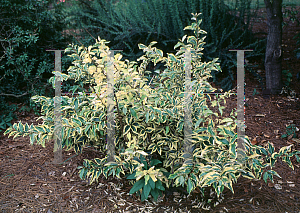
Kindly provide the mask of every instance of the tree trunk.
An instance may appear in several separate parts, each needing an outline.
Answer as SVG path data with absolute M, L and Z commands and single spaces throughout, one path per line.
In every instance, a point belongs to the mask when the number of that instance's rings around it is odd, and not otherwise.
M 282 67 L 281 68 L 282 51 L 281 47 L 282 43 L 282 10 L 281 12 L 282 6 L 282 0 L 264 0 L 266 7 L 267 13 L 268 29 L 267 44 L 265 58 L 266 83 L 266 90 L 270 94 L 277 94 L 281 91 L 282 87 L 282 81 L 281 77 Z

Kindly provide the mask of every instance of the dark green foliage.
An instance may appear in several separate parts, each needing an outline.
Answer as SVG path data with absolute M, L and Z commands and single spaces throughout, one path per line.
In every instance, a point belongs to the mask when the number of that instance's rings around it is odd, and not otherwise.
M 129 194 L 133 194 L 137 192 L 140 197 L 141 195 L 141 201 L 143 201 L 148 198 L 148 197 L 151 193 L 152 196 L 156 202 L 158 197 L 160 194 L 161 196 L 163 191 L 165 191 L 165 184 L 164 184 L 159 180 L 158 179 L 155 183 L 152 179 L 151 176 L 147 175 L 139 179 L 137 179 L 138 175 L 136 170 L 135 172 L 129 175 L 126 175 L 128 180 L 136 180 L 136 181 L 130 191 Z M 150 170 L 152 169 L 150 168 L 159 164 L 162 164 L 162 162 L 156 159 L 152 158 L 148 164 L 149 160 L 142 156 L 140 158 L 135 158 L 137 161 L 144 164 L 143 169 L 143 171 Z
M 53 90 L 47 81 L 49 77 L 53 76 L 52 72 L 54 69 L 54 52 L 46 52 L 47 49 L 65 49 L 68 43 L 66 39 L 62 35 L 63 26 L 62 22 L 64 18 L 61 12 L 61 4 L 57 5 L 50 10 L 50 1 L 26 0 L 0 0 L 1 21 L 0 36 L 0 109 L 5 115 L 6 109 L 8 112 L 14 110 L 8 107 L 7 101 L 18 102 L 22 102 L 33 107 L 37 111 L 35 107 L 29 98 L 34 95 L 45 95 L 46 93 L 53 96 Z M 67 57 L 62 57 L 62 69 L 65 70 Z
M 297 134 L 296 136 L 296 128 L 295 124 L 290 124 L 292 125 L 288 125 L 286 128 L 286 134 L 282 134 L 281 138 L 286 138 L 290 136 L 291 134 L 293 138 L 296 138 Z
M 97 36 L 111 41 L 110 46 L 113 49 L 117 49 L 122 50 L 125 57 L 131 60 L 135 60 L 143 54 L 138 48 L 138 43 L 148 44 L 152 40 L 160 41 L 157 45 L 158 48 L 163 49 L 168 52 L 174 52 L 174 46 L 183 35 L 182 28 L 189 23 L 190 14 L 196 11 L 202 13 L 203 22 L 200 27 L 207 32 L 206 44 L 203 53 L 203 60 L 208 61 L 215 57 L 219 58 L 223 72 L 219 74 L 213 71 L 211 80 L 221 86 L 223 90 L 232 89 L 236 72 L 236 53 L 227 51 L 230 49 L 254 49 L 254 51 L 245 54 L 247 58 L 264 56 L 263 51 L 266 44 L 263 40 L 255 40 L 251 32 L 250 18 L 255 18 L 255 11 L 251 12 L 250 9 L 251 0 L 236 0 L 234 5 L 226 5 L 224 1 L 218 0 L 207 1 L 201 0 L 170 0 L 166 1 L 158 0 L 127 0 L 111 1 L 92 1 L 80 0 L 72 2 L 73 6 L 68 9 L 69 16 L 66 20 L 70 28 L 84 28 L 81 42 L 87 45 L 92 44 Z M 249 70 L 259 79 L 262 78 L 252 69 Z M 161 68 L 159 63 L 155 68 Z M 154 66 L 148 68 L 153 71 Z
M 14 114 L 11 111 L 9 114 L 3 115 L 5 114 L 1 115 L 0 116 L 0 133 L 6 129 L 8 127 L 12 125 L 11 122 L 14 118 L 16 118 Z
M 296 55 L 297 59 L 300 59 L 300 33 L 297 34 L 292 38 L 296 39 L 297 43 L 295 44 L 297 44 L 297 48 L 295 50 Z

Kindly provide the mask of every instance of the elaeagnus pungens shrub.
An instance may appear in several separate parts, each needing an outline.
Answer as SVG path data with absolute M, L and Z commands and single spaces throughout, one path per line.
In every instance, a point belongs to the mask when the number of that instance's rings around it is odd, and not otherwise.
M 108 156 L 89 160 L 85 159 L 82 166 L 78 167 L 81 179 L 89 179 L 91 183 L 96 182 L 101 175 L 129 179 L 133 185 L 129 194 L 137 193 L 143 201 L 151 196 L 155 199 L 170 187 L 183 186 L 189 194 L 199 187 L 203 194 L 205 188 L 213 187 L 219 197 L 225 187 L 233 192 L 233 185 L 241 176 L 251 179 L 273 180 L 274 175 L 279 176 L 272 168 L 279 157 L 292 168 L 291 157 L 295 156 L 299 163 L 299 151 L 292 151 L 292 145 L 280 148 L 277 152 L 273 145 L 269 143 L 267 148 L 251 144 L 247 136 L 244 140 L 245 150 L 237 149 L 236 116 L 232 111 L 229 117 L 222 118 L 227 96 L 231 95 L 227 92 L 213 100 L 208 93 L 216 90 L 207 81 L 212 70 L 221 70 L 216 58 L 209 62 L 202 62 L 201 58 L 206 32 L 200 29 L 201 20 L 197 19 L 199 14 L 192 14 L 192 24 L 184 29 L 192 31 L 193 35 L 189 36 L 183 36 L 175 46 L 176 54 L 166 53 L 155 47 L 156 42 L 151 42 L 149 46 L 139 44 L 139 48 L 144 51 L 144 55 L 139 58 L 138 62 L 126 60 L 122 60 L 122 55 L 118 53 L 114 55 L 114 84 L 115 124 L 115 150 L 114 161 L 108 161 Z M 107 45 L 107 41 L 98 38 L 95 44 L 88 47 L 72 45 L 66 49 L 73 59 L 73 64 L 68 70 L 68 74 L 62 74 L 63 80 L 73 79 L 89 83 L 94 94 L 90 95 L 83 93 L 76 98 L 62 97 L 62 135 L 63 147 L 80 152 L 84 146 L 92 144 L 104 152 L 107 151 L 106 137 L 107 129 L 107 78 L 110 49 Z M 37 126 L 18 123 L 7 129 L 5 133 L 15 137 L 20 136 L 30 136 L 31 145 L 35 142 L 44 146 L 46 141 L 52 138 L 54 129 L 53 98 L 36 96 L 31 98 L 42 105 L 43 123 Z M 191 105 L 192 133 L 192 141 L 193 148 L 191 160 L 187 164 L 184 146 L 184 121 L 185 53 L 188 49 L 191 53 L 191 80 L 193 96 Z M 146 67 L 149 62 L 165 64 L 164 69 L 157 72 L 159 76 L 149 83 L 145 77 Z

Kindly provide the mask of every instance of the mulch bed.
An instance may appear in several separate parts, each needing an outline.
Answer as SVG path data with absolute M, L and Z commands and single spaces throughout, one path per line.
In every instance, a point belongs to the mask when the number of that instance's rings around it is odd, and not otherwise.
M 235 195 L 225 188 L 221 203 L 215 207 L 205 210 L 201 205 L 202 201 L 212 199 L 212 203 L 217 200 L 215 194 L 207 192 L 204 198 L 196 191 L 188 197 L 177 192 L 173 192 L 160 198 L 157 203 L 149 201 L 142 202 L 134 195 L 128 195 L 131 187 L 127 180 L 121 179 L 100 177 L 99 182 L 91 185 L 79 178 L 77 166 L 82 165 L 83 159 L 100 158 L 104 155 L 90 148 L 85 148 L 82 155 L 76 155 L 72 150 L 63 152 L 65 162 L 61 165 L 52 164 L 53 156 L 53 141 L 48 142 L 45 148 L 35 145 L 30 145 L 29 137 L 13 139 L 0 134 L 0 208 L 1 212 L 129 212 L 267 212 L 300 212 L 300 165 L 294 160 L 294 171 L 281 161 L 277 162 L 274 169 L 283 179 L 274 178 L 274 183 L 265 184 L 262 180 L 257 181 L 240 178 L 234 186 Z M 287 145 L 294 144 L 294 148 L 299 150 L 300 144 L 291 138 L 281 138 L 281 135 L 286 133 L 286 125 L 294 124 L 300 130 L 300 99 L 288 97 L 284 94 L 273 96 L 263 96 L 258 82 L 254 78 L 251 73 L 246 70 L 246 84 L 245 91 L 247 108 L 245 116 L 246 124 L 246 133 L 253 143 L 265 146 L 269 140 L 277 149 Z M 283 69 L 289 69 L 294 76 L 290 87 L 300 94 L 299 82 L 295 81 L 296 75 L 300 70 L 300 60 L 295 58 L 293 51 L 295 47 L 295 42 L 292 38 L 296 32 L 300 32 L 300 27 L 295 23 L 289 23 L 283 34 Z M 36 117 L 32 112 L 26 113 L 18 113 L 18 118 L 22 123 L 37 124 Z M 265 20 L 259 20 L 254 26 L 254 31 L 266 31 Z M 236 108 L 236 98 L 232 97 L 227 102 L 227 114 L 231 108 Z M 260 93 L 252 95 L 255 88 Z M 260 67 L 261 75 L 264 75 L 264 69 Z M 296 138 L 300 138 L 299 130 Z

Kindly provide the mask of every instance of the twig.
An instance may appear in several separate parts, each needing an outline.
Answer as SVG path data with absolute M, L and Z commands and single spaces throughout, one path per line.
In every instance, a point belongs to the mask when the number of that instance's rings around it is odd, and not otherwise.
M 27 92 L 24 93 L 20 95 L 10 94 L 8 94 L 0 93 L 0 97 L 1 95 L 4 96 L 12 96 L 18 98 L 24 96 L 28 94 Z
M 117 108 L 119 121 L 120 123 L 121 135 L 123 135 L 123 129 L 124 125 L 122 121 L 122 117 L 120 113 L 119 106 L 118 108 L 118 103 L 116 94 L 114 94 L 115 100 L 116 100 L 116 104 Z M 124 136 L 125 140 L 127 140 L 127 141 L 129 140 L 125 137 Z
M 98 40 L 90 34 L 87 30 L 88 29 L 84 28 L 87 33 L 96 40 Z
M 69 31 L 76 40 L 83 46 L 84 46 L 77 38 L 73 33 L 71 30 Z

